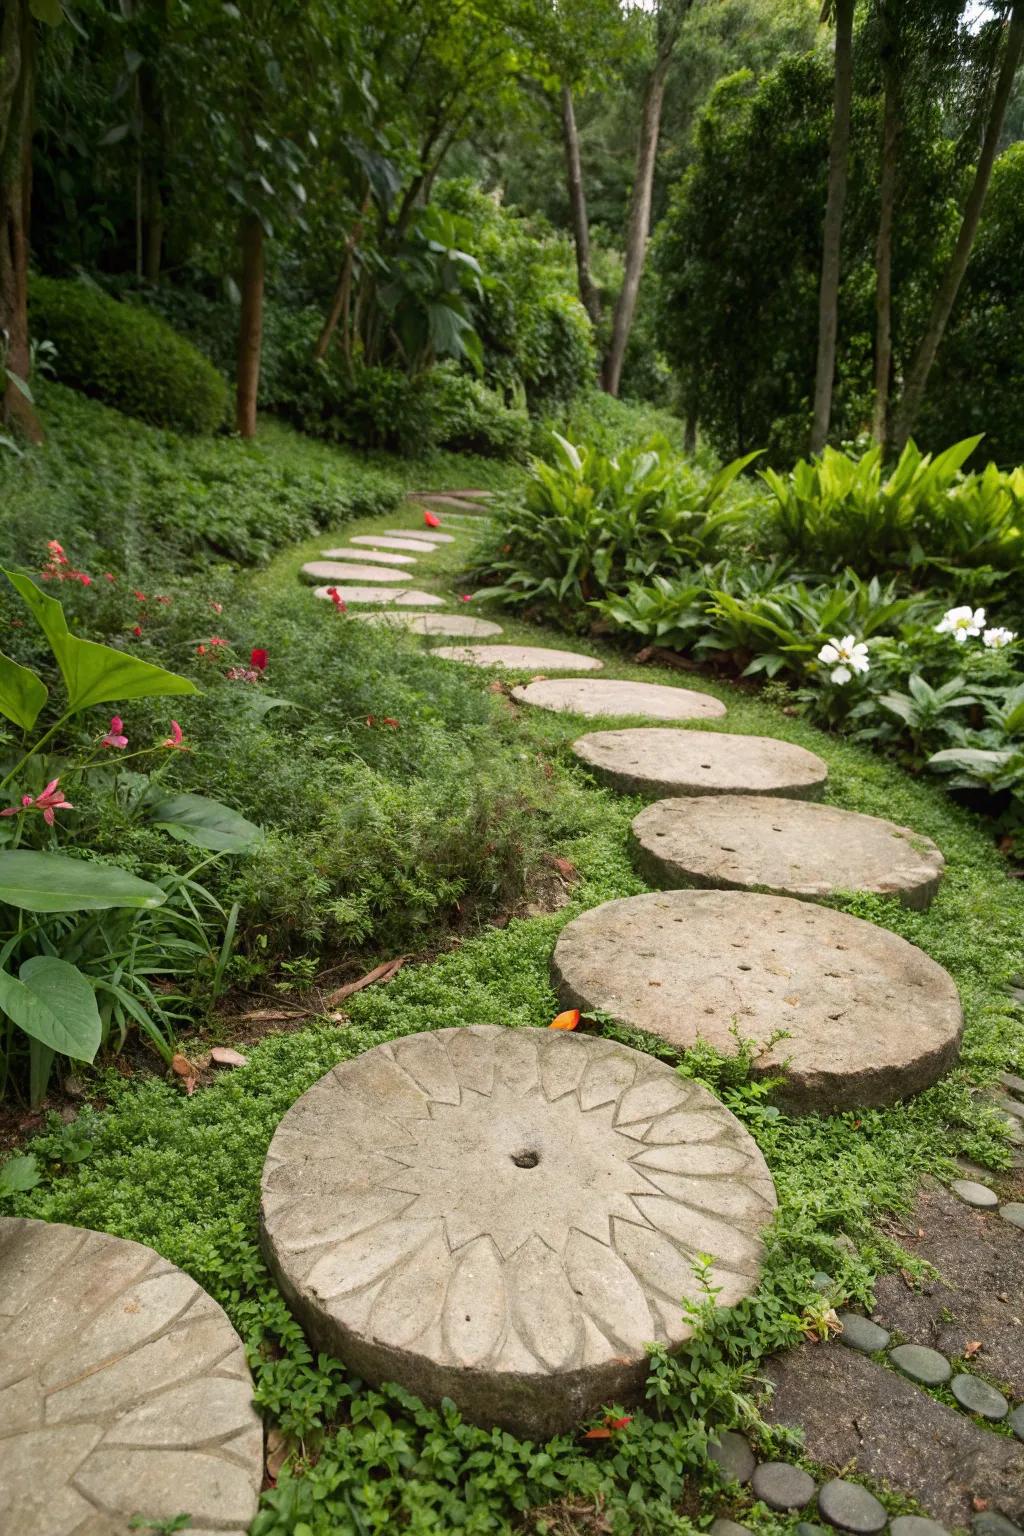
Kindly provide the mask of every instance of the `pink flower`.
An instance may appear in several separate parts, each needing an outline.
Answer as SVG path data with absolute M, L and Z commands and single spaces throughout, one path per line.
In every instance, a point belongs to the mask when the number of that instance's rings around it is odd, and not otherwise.
M 266 649 L 262 648 L 254 648 L 251 652 L 250 660 L 251 666 L 259 672 L 263 672 L 266 668 L 268 663 L 268 653 Z
M 177 721 L 172 719 L 171 724 L 171 734 L 169 738 L 163 740 L 160 745 L 165 748 L 185 751 L 189 750 L 183 741 L 183 734 L 180 726 Z
M 230 643 L 218 635 L 214 635 L 210 637 L 209 644 L 211 648 L 225 647 Z
M 134 590 L 133 595 L 138 601 L 143 603 L 147 601 L 147 597 L 146 594 L 139 590 Z
M 207 646 L 204 644 L 199 644 L 196 648 L 196 655 L 203 656 L 207 654 Z
M 169 605 L 173 602 L 171 596 L 161 595 L 156 596 L 156 603 L 163 605 Z
M 338 612 L 347 612 L 347 606 L 341 597 L 336 587 L 332 586 L 326 589 L 327 595 Z
M 87 587 L 92 584 L 92 579 L 88 574 L 81 572 L 76 573 L 76 578 L 83 586 Z
M 459 600 L 463 602 L 468 602 L 472 601 L 474 594 L 460 594 Z
M 51 552 L 51 556 L 60 561 L 64 561 L 64 551 L 62 545 L 56 540 L 49 540 L 47 544 L 47 549 Z
M 4 810 L 0 815 L 5 816 L 17 815 L 30 808 L 41 810 L 45 824 L 54 826 L 56 810 L 73 809 L 73 805 L 65 799 L 63 793 L 59 788 L 59 778 L 54 778 L 35 799 L 30 795 L 22 795 L 21 807 L 12 807 Z
M 111 718 L 108 733 L 101 739 L 100 746 L 105 747 L 123 749 L 128 745 L 128 739 L 123 733 L 123 722 L 121 717 L 115 716 Z
M 112 584 L 115 583 L 116 578 L 112 573 L 108 572 L 104 574 L 104 578 L 107 582 Z
M 260 679 L 260 673 L 253 668 L 247 668 L 240 666 L 234 666 L 227 669 L 224 676 L 228 680 L 249 683 L 257 683 Z
M 216 615 L 220 615 L 223 611 L 223 605 L 219 602 L 211 600 L 210 605 L 211 608 Z

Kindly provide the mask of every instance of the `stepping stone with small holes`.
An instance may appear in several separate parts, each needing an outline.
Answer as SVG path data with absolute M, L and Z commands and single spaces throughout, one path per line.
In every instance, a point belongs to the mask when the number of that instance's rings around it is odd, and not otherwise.
M 680 720 L 720 717 L 726 713 L 725 705 L 711 696 L 679 687 L 612 679 L 543 679 L 515 688 L 512 694 L 518 701 L 554 711 L 570 712 L 591 717 L 622 717 L 636 715 L 665 720 Z
M 730 794 L 752 794 L 811 799 L 819 798 L 827 777 L 827 764 L 803 748 L 769 738 L 718 733 L 641 727 L 623 730 L 595 732 L 579 738 L 573 745 L 575 756 L 599 778 L 620 791 L 652 798 Z
M 400 554 L 389 551 L 364 549 L 352 547 L 341 547 L 322 551 L 322 557 L 327 560 L 357 561 L 365 563 L 375 563 L 388 566 L 409 566 L 417 563 L 415 556 Z
M 413 580 L 412 574 L 403 570 L 395 570 L 368 564 L 321 560 L 308 562 L 301 567 L 301 577 L 309 583 L 335 583 L 347 580 L 369 582 L 404 582 Z
M 737 1119 L 701 1085 L 681 1080 L 671 1067 L 614 1042 L 544 1030 L 470 1026 L 412 1034 L 343 1062 L 301 1097 L 279 1122 L 263 1173 L 261 1219 L 264 1253 L 284 1295 L 316 1348 L 329 1351 L 368 1382 L 394 1381 L 431 1403 L 450 1396 L 469 1421 L 541 1440 L 570 1429 L 606 1404 L 640 1399 L 649 1371 L 648 1343 L 680 1344 L 692 1333 L 679 1299 L 701 1295 L 693 1255 L 708 1253 L 719 1305 L 730 1306 L 756 1290 L 762 1257 L 761 1235 L 775 1208 L 774 1187 L 758 1147 Z
M 536 647 L 500 644 L 491 646 L 433 647 L 432 654 L 441 659 L 481 667 L 495 667 L 512 670 L 531 670 L 535 669 L 588 671 L 601 669 L 604 665 L 599 659 L 579 653 Z
M 889 821 L 805 801 L 753 795 L 725 795 L 696 799 L 674 798 L 658 801 L 641 812 L 632 824 L 633 848 L 640 866 L 651 882 L 662 887 L 691 886 L 747 890 L 761 889 L 806 900 L 824 900 L 838 891 L 864 891 L 897 897 L 907 908 L 926 909 L 937 892 L 944 867 L 942 855 L 931 841 Z
M 224 1312 L 195 1281 L 147 1247 L 106 1234 L 42 1221 L 2 1218 L 0 1226 L 0 1382 L 4 1385 L 0 1528 L 14 1536 L 122 1536 L 135 1516 L 156 1523 L 189 1512 L 192 1529 L 214 1528 L 224 1536 L 243 1536 L 255 1516 L 263 1472 L 263 1436 L 243 1345 Z
M 350 543 L 362 546 L 374 546 L 409 553 L 430 553 L 436 551 L 436 544 L 417 534 L 409 533 L 400 535 L 355 535 L 350 538 Z
M 892 1365 L 911 1380 L 928 1387 L 938 1387 L 948 1382 L 952 1375 L 952 1368 L 947 1359 L 938 1351 L 927 1346 L 906 1344 L 899 1346 L 890 1353 L 889 1360 Z
M 861 1484 L 837 1478 L 829 1481 L 818 1491 L 819 1514 L 832 1525 L 857 1536 L 873 1536 L 884 1529 L 888 1516 L 884 1506 Z
M 388 605 L 418 607 L 444 605 L 444 599 L 434 594 L 421 591 L 369 586 L 350 586 L 334 587 L 338 598 L 347 605 Z M 332 592 L 327 586 L 319 586 L 313 589 L 314 597 L 333 601 Z
M 406 628 L 417 634 L 456 636 L 471 638 L 485 638 L 502 633 L 502 627 L 496 623 L 462 614 L 432 614 L 398 611 L 359 613 L 352 617 L 370 624 Z
M 947 1070 L 958 1054 L 963 1019 L 958 995 L 951 977 L 922 951 L 886 929 L 841 912 L 781 897 L 720 891 L 653 892 L 608 902 L 581 914 L 563 929 L 552 956 L 552 976 L 562 1007 L 607 1014 L 620 1023 L 655 1034 L 682 1051 L 703 1040 L 727 1055 L 737 1051 L 736 1031 L 755 1045 L 754 1076 L 783 1076 L 779 1103 L 797 1113 L 887 1104 L 930 1085 Z
M 411 537 L 436 545 L 456 542 L 455 536 L 430 528 L 411 530 L 389 529 L 384 532 L 386 536 L 405 539 Z

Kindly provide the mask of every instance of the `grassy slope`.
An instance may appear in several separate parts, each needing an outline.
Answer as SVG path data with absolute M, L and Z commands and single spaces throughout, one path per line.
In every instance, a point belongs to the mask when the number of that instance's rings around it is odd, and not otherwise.
M 93 1226 L 145 1241 L 194 1274 L 225 1304 L 250 1344 L 262 1405 L 311 1455 L 267 1497 L 256 1527 L 259 1534 L 517 1529 L 523 1510 L 556 1506 L 563 1530 L 589 1531 L 587 1509 L 602 1504 L 616 1533 L 685 1530 L 678 1512 L 682 1477 L 702 1459 L 702 1413 L 724 1423 L 747 1411 L 734 1394 L 760 1352 L 792 1339 L 820 1306 L 809 1280 L 820 1267 L 837 1277 L 835 1299 L 869 1294 L 872 1275 L 894 1258 L 870 1226 L 873 1215 L 906 1202 L 922 1172 L 939 1170 L 960 1149 L 997 1164 L 1005 1159 L 992 1116 L 971 1095 L 1003 1065 L 1024 1066 L 1024 1035 L 1002 988 L 1024 964 L 1024 897 L 980 828 L 930 783 L 914 782 L 894 766 L 779 713 L 754 695 L 708 681 L 730 708 L 722 730 L 768 733 L 807 746 L 829 760 L 831 802 L 906 822 L 937 840 L 949 863 L 943 890 L 928 914 L 907 913 L 892 903 L 862 897 L 838 904 L 904 934 L 950 970 L 962 992 L 967 1025 L 961 1062 L 945 1081 L 904 1107 L 800 1122 L 766 1114 L 758 1097 L 712 1063 L 700 1064 L 750 1126 L 773 1169 L 781 1208 L 759 1297 L 708 1327 L 697 1381 L 684 1365 L 654 1374 L 662 1415 L 639 1414 L 613 1445 L 585 1451 L 567 1437 L 545 1451 L 459 1425 L 455 1416 L 422 1409 L 399 1393 L 361 1391 L 335 1361 L 313 1361 L 266 1277 L 256 1246 L 258 1181 L 266 1145 L 282 1112 L 334 1062 L 399 1034 L 471 1021 L 543 1027 L 555 1011 L 546 964 L 558 928 L 579 909 L 644 889 L 627 856 L 626 830 L 638 803 L 595 786 L 576 767 L 567 746 L 586 724 L 574 718 L 493 706 L 493 732 L 509 760 L 547 765 L 549 797 L 541 811 L 546 844 L 581 871 L 572 906 L 559 913 L 484 929 L 430 964 L 408 967 L 390 986 L 352 998 L 348 1025 L 321 1024 L 267 1039 L 251 1050 L 251 1064 L 189 1100 L 159 1080 L 135 1086 L 109 1074 L 109 1110 L 90 1128 L 56 1132 L 48 1145 L 54 1175 L 44 1187 L 16 1201 L 18 1212 Z M 285 554 L 253 581 L 253 598 L 269 624 L 277 611 L 299 626 L 341 623 L 329 609 L 295 592 L 295 567 L 324 545 L 322 538 Z M 382 675 L 392 659 L 429 690 L 432 675 L 452 702 L 460 690 L 486 694 L 488 674 L 440 672 L 414 638 L 377 634 Z M 559 639 L 554 643 L 605 656 L 609 674 L 678 683 L 678 674 L 631 666 L 611 649 Z M 438 587 L 459 591 L 456 550 L 450 545 L 429 566 Z M 480 480 L 464 466 L 429 470 L 431 482 Z M 503 618 L 506 639 L 544 640 L 537 631 Z M 70 1142 L 86 1133 L 94 1144 L 84 1162 L 70 1164 Z M 741 1517 L 773 1532 L 793 1522 L 743 1510 Z M 393 512 L 348 532 L 399 525 Z M 654 1039 L 618 1032 L 632 1043 L 660 1052 Z M 406 485 L 423 477 L 420 466 L 400 472 Z M 856 1255 L 835 1241 L 852 1237 Z

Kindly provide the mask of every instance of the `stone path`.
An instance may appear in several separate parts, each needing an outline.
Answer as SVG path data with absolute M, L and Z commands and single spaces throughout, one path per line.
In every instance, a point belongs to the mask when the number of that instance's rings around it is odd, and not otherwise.
M 711 696 L 683 688 L 619 680 L 618 679 L 542 679 L 513 689 L 513 696 L 517 701 L 550 710 L 570 712 L 590 717 L 622 717 L 635 715 L 668 720 L 679 720 L 720 717 L 726 714 L 725 705 Z
M 403 552 L 425 554 L 435 552 L 437 546 L 417 531 L 408 534 L 380 535 L 353 535 L 350 542 L 357 545 L 372 546 Z
M 651 797 L 705 795 L 731 793 L 818 798 L 827 780 L 827 766 L 820 758 L 800 747 L 768 738 L 657 728 L 636 728 L 627 730 L 595 732 L 579 738 L 572 746 L 576 757 L 602 781 L 623 792 Z
M 350 547 L 341 547 L 322 551 L 323 558 L 327 560 L 357 561 L 392 566 L 410 566 L 418 563 L 415 556 L 395 553 L 391 551 L 378 549 L 365 549 Z
M 421 528 L 414 530 L 391 529 L 385 530 L 385 535 L 406 539 L 412 534 L 416 539 L 428 542 L 432 545 L 438 545 L 457 542 L 454 536 L 431 528 Z
M 147 1247 L 104 1234 L 38 1221 L 0 1219 L 0 1530 L 7 1536 L 126 1536 L 130 1519 L 170 1520 L 184 1512 L 191 1516 L 189 1532 L 241 1536 L 255 1515 L 263 1468 L 263 1438 L 242 1343 L 221 1308 L 192 1280 Z
M 732 796 L 664 799 L 647 807 L 632 822 L 632 837 L 639 867 L 652 883 L 661 887 L 692 886 L 748 890 L 761 889 L 810 900 L 822 900 L 839 891 L 864 891 L 896 896 L 904 905 L 918 910 L 929 906 L 937 893 L 944 868 L 944 859 L 933 842 L 905 828 L 881 819 L 809 802 L 771 797 Z
M 408 582 L 414 579 L 410 572 L 354 562 L 320 560 L 308 562 L 301 567 L 301 577 L 312 584 L 350 581 L 363 582 Z
M 371 1382 L 393 1379 L 432 1402 L 449 1395 L 470 1420 L 537 1438 L 568 1430 L 607 1403 L 639 1398 L 649 1369 L 645 1345 L 655 1340 L 677 1345 L 690 1334 L 679 1298 L 700 1296 L 693 1266 L 698 1253 L 711 1255 L 720 1304 L 729 1306 L 757 1288 L 761 1231 L 775 1208 L 773 1183 L 754 1140 L 703 1086 L 681 1080 L 671 1067 L 612 1042 L 556 1032 L 469 1026 L 412 1035 L 341 1064 L 299 1099 L 280 1122 L 268 1153 L 263 1179 L 262 1228 L 266 1256 L 289 1303 L 311 1338 Z
M 581 671 L 600 670 L 604 665 L 599 659 L 579 653 L 531 646 L 509 645 L 433 647 L 432 654 L 440 659 L 481 667 L 496 667 L 513 670 L 528 670 L 542 668 L 553 670 L 577 670 Z
M 386 611 L 355 614 L 354 618 L 371 624 L 400 626 L 425 635 L 441 635 L 483 638 L 503 633 L 502 627 L 494 622 L 457 614 L 435 614 Z
M 333 591 L 341 601 L 348 605 L 387 605 L 419 607 L 443 606 L 445 600 L 435 594 L 417 590 L 404 590 L 400 588 L 349 585 L 333 587 Z M 315 587 L 312 592 L 315 597 L 333 601 L 332 589 L 325 585 Z

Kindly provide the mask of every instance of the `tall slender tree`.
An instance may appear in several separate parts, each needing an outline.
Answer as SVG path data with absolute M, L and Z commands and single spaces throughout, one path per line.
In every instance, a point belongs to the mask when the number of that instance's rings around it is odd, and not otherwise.
M 853 77 L 853 34 L 854 0 L 824 0 L 822 20 L 835 20 L 835 43 L 833 107 L 819 293 L 818 343 L 810 447 L 812 452 L 820 452 L 827 440 L 830 424 L 836 358 L 843 216 L 847 188 Z

